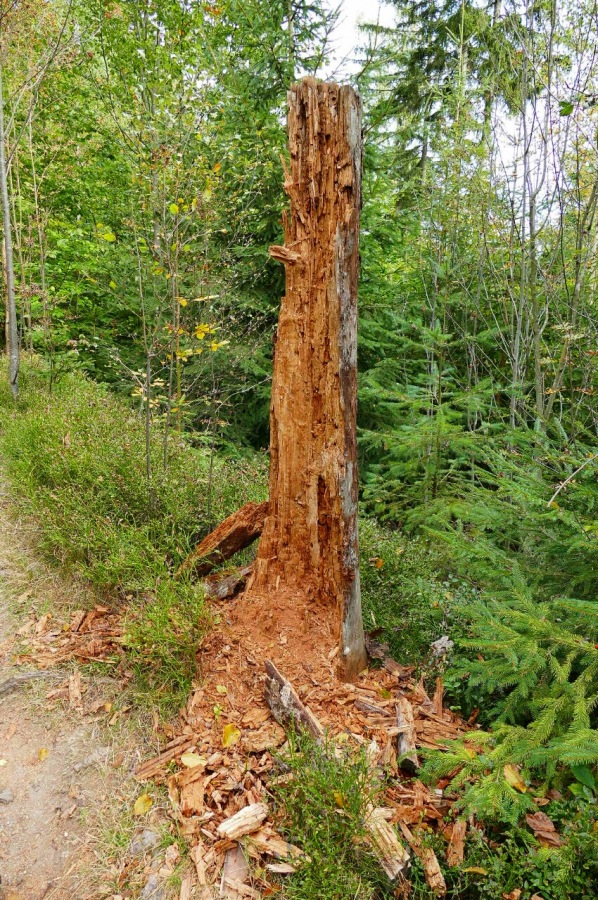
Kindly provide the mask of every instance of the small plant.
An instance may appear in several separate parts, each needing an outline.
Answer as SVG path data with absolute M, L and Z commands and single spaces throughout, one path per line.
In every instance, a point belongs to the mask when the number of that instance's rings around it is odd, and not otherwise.
M 282 823 L 282 829 L 289 841 L 302 849 L 306 856 L 296 873 L 285 882 L 283 896 L 292 900 L 367 900 L 393 896 L 393 890 L 369 848 L 364 824 L 369 804 L 374 802 L 381 787 L 373 783 L 365 753 L 319 746 L 306 737 L 291 734 L 288 749 L 279 762 L 289 777 L 272 786 Z

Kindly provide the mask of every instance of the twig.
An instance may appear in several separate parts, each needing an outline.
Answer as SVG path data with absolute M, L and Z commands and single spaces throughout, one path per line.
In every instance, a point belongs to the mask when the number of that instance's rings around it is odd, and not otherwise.
M 34 672 L 24 673 L 13 676 L 0 684 L 0 696 L 9 693 L 17 688 L 22 684 L 37 678 L 55 678 L 59 677 L 57 673 L 42 671 L 38 671 Z
M 572 481 L 578 473 L 584 469 L 589 463 L 598 458 L 598 452 L 588 459 L 565 480 L 560 484 L 547 504 L 547 508 L 550 508 L 555 499 L 568 483 Z

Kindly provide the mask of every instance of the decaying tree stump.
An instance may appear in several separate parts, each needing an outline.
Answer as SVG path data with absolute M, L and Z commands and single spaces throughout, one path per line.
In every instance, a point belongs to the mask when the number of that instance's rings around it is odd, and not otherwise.
M 290 200 L 290 214 L 284 217 L 285 247 L 272 247 L 271 255 L 286 265 L 286 293 L 282 300 L 276 340 L 270 418 L 270 477 L 269 508 L 248 593 L 268 600 L 272 593 L 287 592 L 299 601 L 302 596 L 339 607 L 341 649 L 346 679 L 352 679 L 366 664 L 359 581 L 357 523 L 358 480 L 356 442 L 356 353 L 359 215 L 361 200 L 361 162 L 362 150 L 360 101 L 353 89 L 305 78 L 290 89 L 288 125 L 291 164 L 284 185 Z
M 214 568 L 254 542 L 262 532 L 268 504 L 266 501 L 261 503 L 249 502 L 226 519 L 213 531 L 204 538 L 193 553 L 185 560 L 175 573 L 176 578 L 185 573 L 193 572 L 198 578 L 207 574 Z

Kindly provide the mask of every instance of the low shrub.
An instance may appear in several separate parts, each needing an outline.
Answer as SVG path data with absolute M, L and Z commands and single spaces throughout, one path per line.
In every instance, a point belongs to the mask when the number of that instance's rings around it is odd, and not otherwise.
M 163 433 L 153 428 L 150 447 L 151 479 L 147 479 L 144 424 L 137 412 L 80 373 L 65 373 L 48 394 L 46 364 L 35 358 L 23 363 L 21 374 L 21 398 L 16 406 L 10 397 L 4 372 L 0 372 L 0 455 L 21 511 L 34 517 L 39 525 L 39 548 L 49 559 L 91 583 L 105 600 L 121 604 L 126 613 L 129 648 L 133 664 L 153 686 L 176 693 L 186 690 L 194 671 L 194 655 L 207 622 L 200 591 L 193 585 L 172 580 L 172 572 L 201 537 L 222 518 L 249 499 L 263 499 L 265 492 L 265 469 L 257 458 L 233 462 L 210 458 L 209 450 L 197 450 L 175 435 L 170 436 L 165 468 Z

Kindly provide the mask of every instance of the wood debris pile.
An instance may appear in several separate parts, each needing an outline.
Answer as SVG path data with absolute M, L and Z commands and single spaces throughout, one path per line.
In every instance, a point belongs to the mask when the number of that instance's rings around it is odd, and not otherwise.
M 93 609 L 87 611 L 77 610 L 73 612 L 69 623 L 63 624 L 55 623 L 51 612 L 38 618 L 31 618 L 16 632 L 22 646 L 15 660 L 19 664 L 34 662 L 37 667 L 44 669 L 56 666 L 72 659 L 76 659 L 82 662 L 104 660 L 113 657 L 120 658 L 123 652 L 122 647 L 123 629 L 120 615 L 107 607 L 97 606 Z
M 467 723 L 443 706 L 442 683 L 438 680 L 433 698 L 414 677 L 414 670 L 386 658 L 382 668 L 367 670 L 352 684 L 339 681 L 336 668 L 337 648 L 331 615 L 321 607 L 312 608 L 301 624 L 296 623 L 297 609 L 275 607 L 276 624 L 268 628 L 272 613 L 241 596 L 232 601 L 213 605 L 221 621 L 208 637 L 201 651 L 202 679 L 190 697 L 179 729 L 159 755 L 140 766 L 135 774 L 141 782 L 152 780 L 166 785 L 179 830 L 190 840 L 195 868 L 193 876 L 208 897 L 260 897 L 270 877 L 292 872 L 301 861 L 301 850 L 286 843 L 269 808 L 268 784 L 281 776 L 275 761 L 276 751 L 286 742 L 285 726 L 290 717 L 327 746 L 366 748 L 371 767 L 391 777 L 383 806 L 370 811 L 367 825 L 373 849 L 390 879 L 399 879 L 411 852 L 421 856 L 430 884 L 440 897 L 443 893 L 437 860 L 419 848 L 418 827 L 443 829 L 453 856 L 462 852 L 464 822 L 453 835 L 444 828 L 443 818 L 450 810 L 451 802 L 414 780 L 420 748 L 437 748 L 468 731 Z M 253 886 L 248 885 L 249 871 L 229 875 L 239 847 L 256 862 Z

